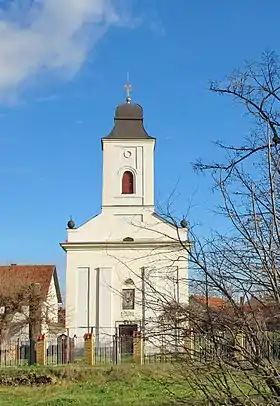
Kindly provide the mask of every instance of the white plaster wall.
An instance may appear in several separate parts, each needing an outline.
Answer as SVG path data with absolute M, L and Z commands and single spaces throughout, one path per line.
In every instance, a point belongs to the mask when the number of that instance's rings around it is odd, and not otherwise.
M 51 282 L 50 284 L 46 303 L 47 307 L 48 319 L 53 323 L 57 323 L 58 321 L 58 310 L 59 306 L 56 289 L 55 284 L 54 277 L 52 276 Z
M 56 323 L 58 323 L 58 313 L 59 305 L 56 290 L 54 279 L 54 277 L 52 276 L 46 300 L 43 304 L 42 309 L 42 323 L 41 330 L 42 334 L 47 334 L 51 333 L 51 326 Z
M 127 140 L 103 139 L 103 182 L 102 205 L 102 210 L 109 206 L 128 206 L 134 205 L 139 206 L 154 206 L 154 147 L 155 143 L 154 139 L 132 140 L 134 139 Z M 135 194 L 131 195 L 122 195 L 121 191 L 122 175 L 126 170 L 130 170 L 134 174 L 136 187 Z M 125 154 L 128 151 L 131 155 L 126 158 Z M 125 209 L 129 211 L 129 206 Z
M 131 237 L 138 241 L 160 241 L 172 242 L 180 240 L 186 242 L 186 230 L 174 227 L 167 224 L 152 214 L 150 210 L 143 208 L 134 208 L 134 211 L 130 208 L 121 207 L 119 212 L 116 208 L 111 208 L 103 212 L 99 215 L 93 218 L 77 229 L 68 230 L 67 242 L 104 242 L 121 241 L 126 237 Z
M 162 304 L 166 301 L 176 300 L 174 283 L 167 279 L 166 274 L 179 266 L 180 296 L 180 302 L 188 303 L 187 278 L 187 260 L 176 262 L 179 256 L 178 250 L 172 251 L 162 248 L 141 250 L 130 247 L 125 249 L 104 250 L 81 250 L 68 252 L 67 277 L 67 301 L 66 305 L 67 315 L 67 327 L 79 336 L 84 335 L 85 329 L 79 329 L 79 312 L 87 312 L 85 300 L 87 289 L 86 280 L 83 290 L 76 281 L 80 279 L 79 270 L 83 267 L 89 267 L 91 275 L 95 275 L 96 268 L 100 268 L 100 317 L 99 324 L 104 334 L 113 335 L 116 324 L 126 320 L 139 322 L 142 317 L 141 302 L 142 298 L 141 269 L 144 266 L 150 275 L 151 284 L 157 292 L 149 288 L 149 284 L 146 284 L 146 320 L 153 320 L 158 314 L 156 310 L 157 298 L 159 302 L 159 308 L 162 309 Z M 130 277 L 136 286 L 135 310 L 123 311 L 121 293 L 124 281 Z M 91 278 L 90 323 L 91 328 L 96 326 L 95 285 L 96 278 Z M 80 304 L 77 308 L 77 299 Z M 84 297 L 81 296 L 84 291 Z
M 70 321 L 73 317 L 73 323 L 79 326 L 82 334 L 83 335 L 87 330 L 86 328 L 88 320 L 88 297 L 90 300 L 90 310 L 94 311 L 93 307 L 94 303 L 93 302 L 94 298 L 92 294 L 95 290 L 95 270 L 90 268 L 89 266 L 78 266 L 76 270 L 74 277 L 75 277 L 74 285 L 74 289 L 73 296 L 71 296 L 71 307 L 72 311 L 66 313 Z M 89 291 L 88 287 L 88 283 L 89 279 L 91 282 Z
M 16 312 L 14 315 L 10 324 L 10 339 L 13 340 L 19 339 L 23 340 L 27 340 L 29 336 L 29 327 L 28 323 L 29 311 L 29 306 L 23 306 L 21 312 Z

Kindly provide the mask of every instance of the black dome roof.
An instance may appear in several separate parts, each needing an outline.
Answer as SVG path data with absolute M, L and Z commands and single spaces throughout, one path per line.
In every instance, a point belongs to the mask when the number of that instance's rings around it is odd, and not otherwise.
M 142 120 L 143 118 L 143 111 L 142 107 L 138 104 L 130 103 L 125 103 L 117 106 L 115 113 L 115 119 L 125 119 L 138 120 Z
M 153 138 L 149 136 L 144 127 L 143 122 L 143 108 L 138 104 L 127 102 L 122 104 L 118 105 L 115 111 L 114 126 L 112 130 L 108 136 L 104 137 L 104 139 L 112 138 L 116 139 L 134 139 Z

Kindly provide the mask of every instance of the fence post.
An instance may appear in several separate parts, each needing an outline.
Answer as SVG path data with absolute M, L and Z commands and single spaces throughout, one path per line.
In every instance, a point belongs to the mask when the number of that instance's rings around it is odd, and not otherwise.
M 18 366 L 20 363 L 20 339 L 18 338 L 16 346 L 16 359 Z
M 119 339 L 116 333 L 113 337 L 113 348 L 112 355 L 113 363 L 118 364 L 118 339 Z
M 36 363 L 40 365 L 46 365 L 46 341 L 44 333 L 43 335 L 40 335 L 37 339 L 37 341 L 35 345 L 36 351 Z
M 187 356 L 192 359 L 194 358 L 194 351 L 195 347 L 194 342 L 194 333 L 191 329 L 190 331 L 187 331 L 185 341 L 185 349 L 187 353 Z
M 133 342 L 133 358 L 135 363 L 137 364 L 141 364 L 142 356 L 142 342 L 141 344 L 143 337 L 141 336 L 141 332 L 136 331 L 135 333 L 134 331 Z
M 85 360 L 88 365 L 93 366 L 94 364 L 94 335 L 91 333 L 86 333 L 84 336 L 84 354 Z
M 14 344 L 14 342 L 10 342 L 8 346 L 7 347 L 8 356 L 8 360 L 10 365 L 15 364 L 16 364 L 17 360 L 17 353 L 18 355 L 17 348 L 17 344 Z
M 75 361 L 76 350 L 75 349 L 75 338 L 73 337 L 74 338 L 69 338 L 69 363 L 74 363 Z
M 164 336 L 162 333 L 161 338 L 160 354 L 160 362 L 163 363 L 165 362 L 166 348 L 165 344 L 164 343 Z
M 66 343 L 67 347 L 66 358 L 66 363 L 70 363 L 70 352 L 71 354 L 70 346 L 70 342 L 69 327 L 67 330 L 66 336 L 67 334 L 67 345 Z
M 236 359 L 240 361 L 244 361 L 245 359 L 244 353 L 245 347 L 245 334 L 241 332 L 238 332 L 235 339 L 235 346 L 236 350 L 235 351 L 235 355 Z

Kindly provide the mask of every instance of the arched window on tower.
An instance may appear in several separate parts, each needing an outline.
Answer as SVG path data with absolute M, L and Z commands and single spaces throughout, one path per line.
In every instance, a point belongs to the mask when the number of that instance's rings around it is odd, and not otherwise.
M 134 177 L 131 171 L 126 171 L 123 173 L 122 182 L 122 194 L 133 194 L 134 192 Z

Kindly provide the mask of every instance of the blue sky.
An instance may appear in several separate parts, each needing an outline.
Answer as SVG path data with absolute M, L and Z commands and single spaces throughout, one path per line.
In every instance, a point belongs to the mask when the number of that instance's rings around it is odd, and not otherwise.
M 211 178 L 194 174 L 190 164 L 200 157 L 210 160 L 220 155 L 213 143 L 218 138 L 230 143 L 239 142 L 249 128 L 242 110 L 225 97 L 219 97 L 208 90 L 210 79 L 223 79 L 232 69 L 242 66 L 244 59 L 259 59 L 263 50 L 272 49 L 279 53 L 280 21 L 280 3 L 276 0 L 195 1 L 183 0 L 124 0 L 120 1 L 94 0 L 46 0 L 0 1 L 0 134 L 1 236 L 0 263 L 53 263 L 57 265 L 62 283 L 64 284 L 65 256 L 58 244 L 66 238 L 65 227 L 71 213 L 78 225 L 99 212 L 101 200 L 101 137 L 107 135 L 112 126 L 115 106 L 124 100 L 124 83 L 129 69 L 133 90 L 132 99 L 144 107 L 146 129 L 157 141 L 155 164 L 156 194 L 158 203 L 164 206 L 171 192 L 176 188 L 174 208 L 181 215 L 192 205 L 189 215 L 192 222 L 201 224 L 203 230 L 214 228 L 216 220 L 212 210 L 219 199 L 211 193 Z

